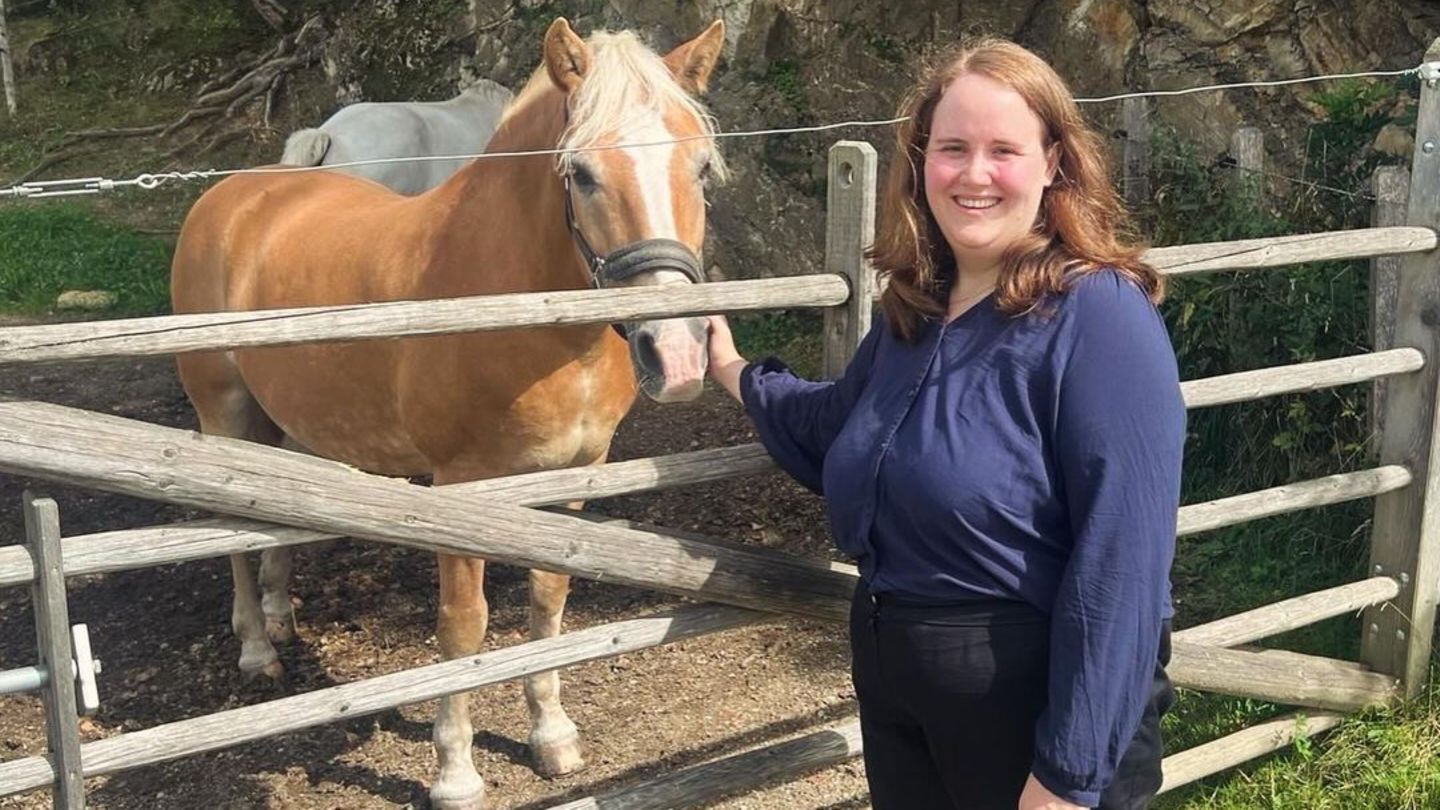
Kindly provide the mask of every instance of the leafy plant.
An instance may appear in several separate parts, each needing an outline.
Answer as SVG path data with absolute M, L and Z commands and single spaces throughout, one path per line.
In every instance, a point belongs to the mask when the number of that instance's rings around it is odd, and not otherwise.
M 817 310 L 800 310 L 744 314 L 731 317 L 730 321 L 737 345 L 742 354 L 753 359 L 774 355 L 785 361 L 792 369 L 802 376 L 814 379 L 820 376 L 822 365 L 822 351 L 818 337 L 821 333 L 823 317 Z

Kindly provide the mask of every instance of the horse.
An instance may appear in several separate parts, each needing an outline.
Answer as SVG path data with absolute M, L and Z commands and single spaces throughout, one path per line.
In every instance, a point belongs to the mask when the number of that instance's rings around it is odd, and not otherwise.
M 628 32 L 598 32 L 583 41 L 562 17 L 548 26 L 540 66 L 507 110 L 488 147 L 492 153 L 559 148 L 561 155 L 504 156 L 473 161 L 431 192 L 407 198 L 369 181 L 337 173 L 255 172 L 229 177 L 202 195 L 185 218 L 172 265 L 172 302 L 177 314 L 601 287 L 699 283 L 708 175 L 724 175 L 711 118 L 697 98 L 705 90 L 725 40 L 722 20 L 660 57 Z M 671 318 L 617 325 L 602 324 L 192 353 L 178 357 L 180 378 L 204 432 L 308 451 L 383 476 L 431 475 L 436 485 L 605 461 L 617 425 L 641 391 L 658 402 L 698 397 L 706 370 L 708 332 L 703 318 Z M 240 669 L 247 674 L 284 675 L 273 644 L 294 635 L 288 592 L 289 555 L 278 549 L 264 551 L 258 583 L 245 555 L 231 557 L 235 594 L 231 624 L 241 644 Z M 488 621 L 483 560 L 440 554 L 438 638 L 445 659 L 478 652 Z M 467 694 L 443 698 L 432 731 L 439 769 L 430 789 L 431 805 L 448 810 L 481 807 L 486 785 L 474 767 Z M 530 750 L 543 774 L 567 774 L 583 765 L 578 731 L 560 704 L 558 675 L 551 672 L 526 679 Z M 531 571 L 530 634 L 537 639 L 557 635 L 569 587 L 568 576 Z
M 513 95 L 507 88 L 483 78 L 452 99 L 440 102 L 363 102 L 344 107 L 318 127 L 298 130 L 288 137 L 280 163 L 297 166 L 322 166 L 379 158 L 472 154 L 485 148 Z M 416 195 L 439 185 L 466 163 L 462 160 L 436 161 L 426 160 L 347 167 L 338 170 L 370 178 L 401 194 Z

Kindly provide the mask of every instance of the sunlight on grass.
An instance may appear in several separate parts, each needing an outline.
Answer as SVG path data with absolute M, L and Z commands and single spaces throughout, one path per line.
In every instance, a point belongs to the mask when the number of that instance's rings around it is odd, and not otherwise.
M 1440 690 L 1433 686 L 1422 697 L 1391 712 L 1378 712 L 1350 719 L 1329 734 L 1314 740 L 1301 740 L 1280 754 L 1160 798 L 1155 810 L 1251 810 L 1256 807 L 1277 810 L 1429 810 L 1440 807 Z
M 168 311 L 168 279 L 172 247 L 166 240 L 137 234 L 107 223 L 80 205 L 72 203 L 50 204 L 30 203 L 0 208 L 0 270 L 0 310 L 34 315 L 52 310 L 58 293 L 68 290 L 108 290 L 119 298 L 112 312 L 131 314 L 153 314 Z

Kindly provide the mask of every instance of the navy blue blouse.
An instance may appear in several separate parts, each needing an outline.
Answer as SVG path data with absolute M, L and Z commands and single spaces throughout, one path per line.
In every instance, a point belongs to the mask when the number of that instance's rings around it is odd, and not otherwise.
M 1080 277 L 1039 311 L 1016 318 L 1003 314 L 989 297 L 947 324 L 927 321 L 915 343 L 901 342 L 878 319 L 842 378 L 832 382 L 802 381 L 774 358 L 748 365 L 740 378 L 743 402 L 763 442 L 778 464 L 803 484 L 825 496 L 835 544 L 856 562 L 870 591 L 944 600 L 986 597 L 1026 601 L 1051 616 L 1050 701 L 1037 726 L 1034 774 L 1048 789 L 1071 802 L 1094 807 L 1133 736 L 1150 692 L 1163 620 L 1170 617 L 1169 571 L 1173 555 L 1185 422 L 1175 358 L 1162 318 L 1138 286 L 1108 269 Z

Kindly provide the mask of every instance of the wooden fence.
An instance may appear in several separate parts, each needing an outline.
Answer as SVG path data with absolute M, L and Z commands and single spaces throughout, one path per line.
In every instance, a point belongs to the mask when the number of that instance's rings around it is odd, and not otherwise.
M 37 402 L 0 401 L 0 471 L 212 510 L 232 517 L 67 538 L 47 564 L 68 577 L 351 536 L 541 568 L 680 594 L 712 602 L 130 733 L 0 764 L 0 796 L 53 785 L 65 807 L 84 803 L 78 779 L 166 761 L 733 627 L 779 612 L 842 621 L 857 577 L 853 568 L 625 522 L 535 508 L 771 470 L 762 448 L 752 445 L 432 488 L 369 475 L 319 458 Z M 1154 249 L 1147 258 L 1170 276 L 1268 268 L 1306 261 L 1396 255 L 1393 336 L 1383 349 L 1357 356 L 1186 381 L 1186 406 L 1194 408 L 1341 385 L 1387 381 L 1376 467 L 1185 506 L 1178 513 L 1181 537 L 1272 515 L 1363 498 L 1375 498 L 1370 577 L 1175 632 L 1171 675 L 1176 685 L 1298 706 L 1300 711 L 1165 758 L 1166 791 L 1288 745 L 1297 733 L 1326 731 L 1348 712 L 1413 696 L 1425 682 L 1440 582 L 1440 509 L 1430 474 L 1440 368 L 1426 359 L 1440 356 L 1440 255 L 1436 252 L 1440 215 L 1440 96 L 1432 81 L 1423 88 L 1415 159 L 1404 219 L 1363 230 Z M 867 325 L 875 288 L 860 251 L 873 232 L 875 153 L 865 144 L 841 143 L 832 150 L 826 276 L 669 288 L 500 296 L 495 298 L 140 319 L 94 324 L 0 329 L 0 364 L 424 334 L 562 323 L 597 323 L 651 315 L 825 305 L 826 370 L 842 368 Z M 861 750 L 856 724 L 849 723 L 563 807 L 658 808 L 697 804 L 854 757 Z M 1258 640 L 1361 609 L 1366 610 L 1360 663 L 1247 646 Z M 0 586 L 35 583 L 41 536 L 33 531 L 30 546 L 0 549 Z M 54 698 L 53 725 L 74 725 L 73 711 Z M 42 628 L 42 648 L 53 649 L 55 629 Z M 1440 40 L 1426 58 L 1440 59 Z
M 1116 139 L 1114 162 L 1120 170 L 1118 180 L 1121 192 L 1128 207 L 1135 210 L 1150 202 L 1154 169 L 1150 104 L 1146 97 L 1123 99 Z M 1306 187 L 1349 196 L 1362 196 L 1366 192 L 1358 190 L 1333 189 L 1305 179 L 1290 177 L 1267 168 L 1263 133 L 1258 127 L 1242 126 L 1232 132 L 1224 153 L 1210 165 L 1231 170 L 1225 185 L 1231 193 L 1258 203 L 1262 201 L 1267 189 L 1281 183 Z

